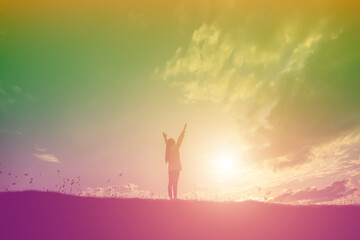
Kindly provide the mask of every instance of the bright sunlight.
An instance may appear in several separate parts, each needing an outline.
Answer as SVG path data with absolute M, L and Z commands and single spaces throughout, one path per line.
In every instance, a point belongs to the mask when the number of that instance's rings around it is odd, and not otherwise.
M 236 163 L 234 155 L 230 153 L 220 153 L 215 160 L 215 164 L 214 165 L 216 173 L 217 173 L 222 176 L 229 176 L 235 173 L 236 167 Z

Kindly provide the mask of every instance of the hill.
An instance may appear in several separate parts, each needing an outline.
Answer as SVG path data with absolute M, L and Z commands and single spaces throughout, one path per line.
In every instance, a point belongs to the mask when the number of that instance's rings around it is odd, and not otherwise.
M 181 240 L 196 239 L 300 239 L 304 240 L 313 239 L 360 239 L 360 206 L 295 206 L 271 204 L 254 202 L 228 203 L 193 201 L 181 201 L 97 198 L 79 197 L 48 192 L 26 191 L 28 192 L 0 192 L 0 239 L 49 239 L 159 239 L 177 239 Z

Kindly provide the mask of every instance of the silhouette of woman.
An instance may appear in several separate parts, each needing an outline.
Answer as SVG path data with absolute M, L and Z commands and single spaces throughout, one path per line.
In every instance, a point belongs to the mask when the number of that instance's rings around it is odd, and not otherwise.
M 166 146 L 165 161 L 168 165 L 169 182 L 168 185 L 168 193 L 170 200 L 175 199 L 177 199 L 177 186 L 181 169 L 180 154 L 179 150 L 184 136 L 187 124 L 185 124 L 182 132 L 178 138 L 177 142 L 175 143 L 174 139 L 170 138 L 171 139 L 167 139 L 167 135 L 168 134 L 164 133 L 163 134 L 165 141 Z

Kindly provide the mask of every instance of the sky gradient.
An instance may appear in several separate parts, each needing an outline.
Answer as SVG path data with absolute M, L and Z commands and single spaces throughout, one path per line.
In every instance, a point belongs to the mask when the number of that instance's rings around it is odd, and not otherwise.
M 181 149 L 183 170 L 180 177 L 180 197 L 236 201 L 251 199 L 290 203 L 341 203 L 348 199 L 359 202 L 360 172 L 360 47 L 360 5 L 352 1 L 269 1 L 191 1 L 180 2 L 152 1 L 76 1 L 38 1 L 1 1 L 0 15 L 0 191 L 32 189 L 56 191 L 64 179 L 82 179 L 78 189 L 82 194 L 166 197 L 167 171 L 164 158 L 165 148 L 161 134 L 164 130 L 171 137 L 177 138 L 185 122 L 189 124 Z

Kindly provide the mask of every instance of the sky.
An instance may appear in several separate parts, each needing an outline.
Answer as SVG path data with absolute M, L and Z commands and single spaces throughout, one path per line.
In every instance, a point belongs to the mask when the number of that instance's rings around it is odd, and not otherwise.
M 0 191 L 44 190 L 86 195 L 165 198 L 168 181 L 163 131 L 176 140 L 186 122 L 188 126 L 181 149 L 182 170 L 179 185 L 180 198 L 228 201 L 256 200 L 296 204 L 360 203 L 360 48 L 360 8 L 356 1 L 173 1 L 80 1 L 18 1 L 0 1 Z

